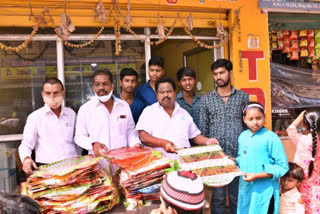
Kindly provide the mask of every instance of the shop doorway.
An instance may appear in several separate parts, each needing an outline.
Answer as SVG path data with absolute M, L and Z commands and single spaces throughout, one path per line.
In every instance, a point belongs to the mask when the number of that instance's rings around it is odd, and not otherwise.
M 212 90 L 214 85 L 214 81 L 212 77 L 210 67 L 212 63 L 214 60 L 214 54 L 212 50 L 204 49 L 200 47 L 197 47 L 184 52 L 184 66 L 190 67 L 194 69 L 196 71 L 197 77 L 196 89 L 195 89 L 198 93 L 202 95 Z
M 195 70 L 197 77 L 197 81 L 195 89 L 195 92 L 202 95 L 210 91 L 214 88 L 214 83 L 210 67 L 213 61 L 219 58 L 222 58 L 223 51 L 219 50 L 200 48 L 195 42 L 191 40 L 181 39 L 173 39 L 167 40 L 164 44 L 157 46 L 151 47 L 151 56 L 163 56 L 165 63 L 165 72 L 166 76 L 170 77 L 176 80 L 176 73 L 181 67 L 185 66 L 193 68 Z M 215 40 L 203 40 L 203 42 L 209 45 L 215 44 Z

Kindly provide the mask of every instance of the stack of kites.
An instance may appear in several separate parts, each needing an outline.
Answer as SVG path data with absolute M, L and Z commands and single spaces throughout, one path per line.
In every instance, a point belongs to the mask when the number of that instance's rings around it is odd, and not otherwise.
M 108 152 L 108 156 L 112 162 L 121 167 L 121 170 L 119 183 L 123 187 L 126 198 L 131 200 L 142 201 L 147 201 L 160 200 L 160 187 L 167 168 L 170 168 L 170 161 L 168 158 L 164 157 L 160 153 L 149 148 L 140 148 L 134 147 L 132 148 L 126 147 L 114 150 Z
M 100 213 L 111 209 L 115 204 L 119 203 L 119 195 L 109 175 L 98 166 L 98 162 L 104 158 L 95 158 L 89 155 L 87 156 L 76 156 L 51 164 L 40 167 L 38 168 L 40 169 L 30 176 L 27 181 L 21 184 L 21 193 L 30 197 L 36 200 L 40 206 L 41 210 L 41 213 L 50 214 L 58 213 L 62 214 L 67 213 L 73 213 L 80 214 L 90 212 Z

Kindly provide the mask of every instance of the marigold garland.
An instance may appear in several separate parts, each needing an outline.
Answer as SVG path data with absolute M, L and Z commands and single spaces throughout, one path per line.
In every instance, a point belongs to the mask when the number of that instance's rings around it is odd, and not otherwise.
M 60 39 L 64 41 L 64 45 L 69 46 L 67 47 L 78 48 L 82 48 L 92 44 L 95 40 L 97 40 L 99 36 L 100 36 L 103 31 L 105 27 L 106 21 L 103 22 L 103 24 L 97 34 L 89 41 L 85 43 L 81 44 L 75 44 L 68 41 L 64 39 L 63 35 L 59 32 L 59 30 L 56 26 L 53 18 L 48 9 L 46 10 L 44 10 L 43 13 L 48 15 L 51 25 L 57 35 Z M 108 16 L 107 18 L 109 18 Z
M 9 46 L 7 46 L 0 42 L 0 48 L 3 50 L 7 51 L 9 50 L 14 51 L 18 53 L 19 52 L 23 49 L 27 47 L 27 45 L 31 42 L 33 38 L 36 34 L 42 21 L 43 17 L 41 16 L 36 18 L 36 23 L 33 27 L 33 30 L 29 36 L 30 37 L 19 45 L 15 47 Z
M 177 22 L 177 20 L 179 16 L 180 15 L 177 15 L 174 20 L 170 28 L 163 38 L 161 38 L 158 40 L 154 42 L 151 42 L 147 41 L 148 44 L 153 45 L 159 45 L 168 39 L 168 38 L 172 33 L 174 29 Z M 142 43 L 146 41 L 143 39 L 134 32 L 129 25 L 125 25 L 124 28 L 125 28 L 127 32 L 131 33 L 134 37 L 142 42 Z
M 225 44 L 230 38 L 230 36 L 234 31 L 237 26 L 239 27 L 239 32 L 240 30 L 240 20 L 239 16 L 240 12 L 240 9 L 239 9 L 235 12 L 236 18 L 235 16 L 235 21 L 232 26 L 230 30 L 230 34 L 220 43 L 216 45 L 208 45 L 202 42 L 195 37 L 188 28 L 183 22 L 182 18 L 180 17 L 179 16 L 179 20 L 184 29 L 185 32 L 201 47 L 208 49 L 212 49 L 219 48 Z M 238 40 L 240 37 L 239 35 L 239 37 Z
M 118 56 L 119 56 L 121 51 L 122 51 L 121 44 L 121 34 L 120 30 L 121 26 L 121 17 L 123 18 L 121 14 L 121 11 L 119 7 L 119 3 L 118 0 L 112 0 L 113 6 L 115 10 L 114 25 L 115 44 L 115 55 Z
M 36 34 L 41 24 L 44 25 L 46 24 L 45 20 L 45 16 L 47 13 L 51 25 L 58 37 L 63 41 L 66 46 L 73 48 L 82 48 L 92 44 L 95 40 L 96 41 L 103 31 L 106 23 L 111 16 L 112 12 L 115 11 L 114 22 L 115 46 L 115 54 L 118 56 L 122 50 L 121 47 L 121 36 L 120 32 L 121 24 L 121 19 L 127 20 L 124 23 L 124 28 L 137 39 L 141 41 L 141 42 L 145 42 L 145 40 L 139 36 L 131 29 L 130 24 L 131 19 L 128 20 L 128 16 L 130 7 L 128 7 L 127 17 L 123 17 L 120 9 L 118 0 L 112 0 L 112 4 L 109 12 L 106 16 L 106 19 L 102 22 L 102 26 L 95 36 L 89 41 L 83 44 L 75 44 L 65 40 L 63 36 L 60 32 L 58 28 L 55 24 L 54 20 L 50 13 L 49 8 L 45 7 L 40 16 L 36 17 L 36 23 L 33 27 L 33 30 L 30 35 L 29 38 L 16 47 L 7 46 L 0 42 L 0 48 L 7 51 L 9 50 L 13 51 L 18 52 L 27 47 L 27 45 L 31 42 L 33 38 Z M 235 11 L 235 20 L 230 30 L 230 34 L 224 34 L 224 30 L 222 26 L 218 33 L 221 43 L 214 45 L 208 45 L 204 43 L 199 40 L 192 34 L 187 25 L 185 25 L 182 19 L 178 13 L 173 22 L 170 28 L 163 38 L 159 38 L 159 40 L 152 42 L 147 41 L 148 44 L 153 45 L 157 45 L 161 44 L 168 39 L 168 38 L 172 33 L 174 29 L 178 19 L 183 27 L 186 34 L 190 36 L 199 46 L 208 49 L 212 49 L 219 48 L 225 44 L 230 38 L 231 35 L 237 26 L 239 29 L 238 41 L 241 42 L 240 19 L 240 8 Z

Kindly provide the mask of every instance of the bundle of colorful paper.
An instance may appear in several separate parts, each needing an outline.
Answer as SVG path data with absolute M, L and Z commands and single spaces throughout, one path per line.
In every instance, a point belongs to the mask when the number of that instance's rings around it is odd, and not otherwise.
M 203 179 L 204 184 L 214 187 L 218 187 L 223 186 L 228 184 L 237 176 L 241 175 L 241 171 L 235 164 L 235 163 L 224 154 L 222 148 L 218 145 L 211 145 L 207 146 L 201 146 L 183 149 L 178 151 L 179 160 L 179 164 L 182 169 L 187 170 L 191 170 Z
M 114 185 L 110 176 L 98 166 L 98 162 L 104 158 L 95 158 L 89 155 L 87 156 L 76 156 L 51 164 L 40 167 L 39 170 L 30 176 L 27 181 L 21 184 L 21 193 L 31 197 L 39 203 L 42 213 L 49 214 L 60 213 L 58 214 L 71 213 L 82 214 L 93 211 L 99 213 L 109 210 L 116 204 L 119 203 L 119 195 Z
M 157 152 L 149 148 L 134 148 L 124 147 L 126 148 L 117 149 L 109 152 L 108 155 L 112 162 L 116 164 L 121 167 L 120 180 L 120 185 L 123 187 L 125 195 L 127 199 L 132 199 L 145 201 L 148 200 L 159 200 L 160 194 L 160 185 L 162 180 L 165 173 L 165 169 L 170 167 L 170 160 Z

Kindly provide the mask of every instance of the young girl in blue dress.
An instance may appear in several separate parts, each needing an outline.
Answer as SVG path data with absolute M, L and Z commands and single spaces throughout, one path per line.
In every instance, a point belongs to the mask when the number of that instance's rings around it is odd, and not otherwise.
M 242 172 L 244 173 L 239 182 L 239 189 L 237 213 L 244 214 L 267 214 L 272 213 L 277 214 L 279 211 L 279 178 L 285 174 L 288 170 L 288 163 L 284 148 L 282 143 L 278 136 L 273 132 L 268 130 L 264 127 L 265 123 L 265 116 L 264 107 L 259 103 L 255 102 L 251 102 L 243 109 L 243 119 L 249 129 L 242 132 L 238 139 L 239 147 L 237 161 Z

